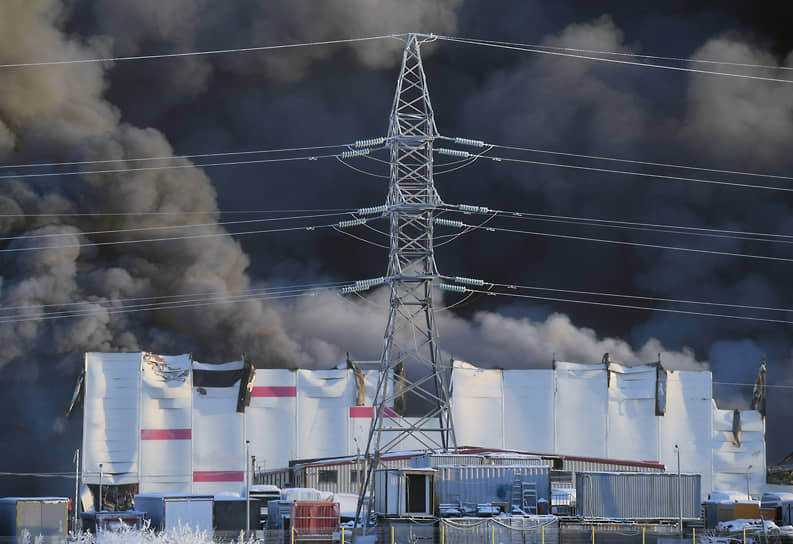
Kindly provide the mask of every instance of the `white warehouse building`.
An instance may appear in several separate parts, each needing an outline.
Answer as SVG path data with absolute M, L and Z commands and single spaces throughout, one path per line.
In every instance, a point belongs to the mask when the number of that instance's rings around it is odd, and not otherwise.
M 222 364 L 204 364 L 191 360 L 190 355 L 164 356 L 139 353 L 87 353 L 85 357 L 85 397 L 82 470 L 84 483 L 97 485 L 101 475 L 104 485 L 135 484 L 140 492 L 188 493 L 243 492 L 247 452 L 262 469 L 283 469 L 292 460 L 358 455 L 365 449 L 372 412 L 370 405 L 377 378 L 377 370 L 361 370 L 346 363 L 332 370 L 255 369 L 241 361 Z M 708 371 L 667 371 L 657 364 L 629 367 L 609 362 L 598 364 L 554 363 L 554 369 L 486 370 L 456 360 L 451 375 L 452 413 L 458 446 L 475 447 L 632 461 L 657 461 L 676 471 L 678 443 L 682 471 L 702 474 L 703 500 L 711 490 L 743 490 L 749 481 L 753 495 L 766 489 L 765 421 L 756 410 L 719 410 L 712 396 L 712 374 Z M 413 440 L 401 443 L 401 450 L 423 450 L 425 446 Z

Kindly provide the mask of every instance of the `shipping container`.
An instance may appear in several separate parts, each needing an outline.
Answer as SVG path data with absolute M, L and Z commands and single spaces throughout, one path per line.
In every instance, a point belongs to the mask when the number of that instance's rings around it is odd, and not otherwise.
M 140 530 L 144 527 L 146 514 L 142 511 L 102 511 L 98 512 L 82 512 L 80 516 L 82 523 L 82 530 L 95 534 L 97 543 L 103 542 L 102 533 L 108 533 L 117 532 L 125 527 L 136 530 Z
M 295 540 L 332 540 L 335 533 L 338 533 L 340 525 L 340 512 L 338 503 L 311 501 L 297 501 L 291 504 L 290 520 Z
M 12 497 L 0 498 L 0 537 L 16 537 L 20 543 L 25 534 L 33 538 L 40 536 L 49 537 L 45 540 L 54 540 L 65 539 L 68 528 L 68 509 L 69 499 L 57 497 L 34 497 L 30 498 Z
M 165 531 L 175 528 L 181 524 L 199 530 L 206 531 L 211 534 L 213 530 L 213 509 L 214 497 L 210 495 L 189 494 L 177 495 L 155 494 L 139 494 L 135 496 L 135 510 L 146 512 L 149 517 L 153 529 Z
M 268 502 L 268 512 L 266 528 L 269 530 L 288 530 L 290 526 L 291 506 L 294 501 L 278 500 L 272 500 Z
M 259 499 L 260 515 L 263 525 L 268 516 L 268 503 L 272 500 L 281 500 L 281 489 L 274 485 L 262 484 L 255 485 L 251 485 L 250 488 L 249 494 L 252 499 Z
M 246 497 L 215 496 L 213 504 L 213 528 L 215 538 L 234 540 L 241 532 L 247 529 L 248 518 L 246 514 Z M 261 530 L 261 500 L 250 498 L 250 531 Z
M 432 516 L 434 512 L 433 501 L 433 481 L 436 470 L 429 468 L 379 469 L 375 471 L 374 485 L 375 513 L 384 516 Z
M 468 510 L 467 505 L 496 504 L 504 511 L 512 512 L 512 505 L 521 508 L 526 507 L 536 513 L 537 501 L 542 499 L 549 503 L 551 499 L 549 469 L 546 465 L 538 466 L 520 466 L 480 465 L 478 466 L 440 466 L 436 468 L 435 498 L 437 504 L 456 504 Z
M 576 475 L 576 512 L 578 516 L 586 518 L 616 519 L 669 520 L 677 519 L 681 511 L 683 519 L 694 520 L 700 518 L 700 498 L 701 476 L 697 474 L 682 474 L 680 478 L 681 486 L 678 494 L 678 475 L 669 473 L 619 472 L 581 472 Z

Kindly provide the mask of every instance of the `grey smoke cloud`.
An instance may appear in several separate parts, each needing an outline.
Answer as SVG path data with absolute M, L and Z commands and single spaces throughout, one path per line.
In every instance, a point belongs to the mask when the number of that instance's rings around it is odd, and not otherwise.
M 602 337 L 593 329 L 576 326 L 565 314 L 553 313 L 545 319 L 507 317 L 498 312 L 486 311 L 476 312 L 470 320 L 440 309 L 436 314 L 440 339 L 445 359 L 453 356 L 483 367 L 510 368 L 549 368 L 555 355 L 556 360 L 597 363 L 603 354 L 608 352 L 612 360 L 631 365 L 656 362 L 660 353 L 665 367 L 678 370 L 703 370 L 708 368 L 706 361 L 698 361 L 691 349 L 667 350 L 659 339 L 652 338 L 636 349 L 623 339 Z M 302 300 L 282 310 L 286 322 L 303 349 L 302 358 L 307 364 L 318 367 L 331 361 L 343 361 L 348 351 L 354 360 L 379 360 L 388 307 L 388 289 L 380 289 L 364 299 L 334 294 L 324 294 Z M 438 308 L 443 308 L 441 295 L 435 299 Z

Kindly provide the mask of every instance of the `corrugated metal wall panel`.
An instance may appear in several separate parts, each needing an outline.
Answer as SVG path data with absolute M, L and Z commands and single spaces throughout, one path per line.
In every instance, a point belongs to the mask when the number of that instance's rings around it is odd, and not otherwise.
M 547 467 L 513 467 L 493 465 L 482 465 L 478 466 L 436 466 L 435 495 L 438 503 L 452 503 L 475 504 L 498 502 L 510 502 L 512 486 L 517 474 L 525 482 L 532 482 L 536 483 L 538 499 L 545 499 L 550 502 L 550 492 L 549 471 Z
M 576 513 L 586 518 L 631 519 L 678 519 L 680 505 L 678 497 L 678 478 L 677 474 L 657 473 L 582 472 L 576 475 Z M 682 489 L 682 514 L 684 519 L 697 519 L 700 515 L 700 474 L 683 474 L 680 478 Z
M 412 466 L 418 468 L 434 468 L 438 466 L 465 465 L 468 466 L 484 464 L 484 456 L 476 454 L 425 454 L 413 458 Z

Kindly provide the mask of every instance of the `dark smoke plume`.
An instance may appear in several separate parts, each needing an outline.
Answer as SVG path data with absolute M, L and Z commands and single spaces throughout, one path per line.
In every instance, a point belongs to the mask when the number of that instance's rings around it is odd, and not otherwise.
M 0 301 L 5 315 L 27 320 L 0 324 L 0 387 L 5 415 L 1 435 L 10 445 L 0 463 L 12 470 L 64 470 L 79 439 L 81 418 L 60 419 L 84 350 L 148 350 L 165 353 L 192 352 L 198 360 L 217 362 L 248 354 L 259 366 L 331 366 L 349 353 L 360 360 L 378 358 L 385 315 L 385 293 L 375 293 L 368 302 L 316 296 L 288 304 L 250 302 L 166 311 L 110 313 L 116 299 L 213 292 L 222 295 L 275 282 L 349 280 L 382 275 L 386 254 L 337 234 L 319 233 L 239 238 L 215 237 L 146 244 L 73 247 L 1 254 Z M 223 55 L 158 61 L 4 69 L 0 81 L 0 161 L 7 163 L 103 159 L 348 142 L 385 133 L 401 42 L 389 40 L 258 54 Z M 7 0 L 0 5 L 0 64 L 51 59 L 73 59 L 309 41 L 420 31 L 625 52 L 644 52 L 790 67 L 788 34 L 780 33 L 771 8 L 757 5 L 750 17 L 741 5 L 709 2 L 617 3 L 608 9 L 572 0 L 550 4 L 520 1 L 492 5 L 477 0 L 278 2 Z M 733 169 L 789 173 L 793 99 L 788 85 L 630 68 L 437 43 L 426 49 L 425 63 L 440 132 L 514 145 Z M 383 201 L 386 186 L 337 165 L 242 167 L 0 180 L 1 236 L 64 235 L 8 241 L 9 249 L 136 239 L 140 233 L 89 234 L 97 231 L 194 224 L 190 234 L 219 234 L 225 210 L 369 206 Z M 554 358 L 596 363 L 604 351 L 624 363 L 654 362 L 658 352 L 671 368 L 711 368 L 718 381 L 752 382 L 762 355 L 769 356 L 769 381 L 789 379 L 792 346 L 785 326 L 543 303 L 495 301 L 487 297 L 439 314 L 444 351 L 483 366 L 544 367 Z M 437 252 L 442 272 L 505 282 L 783 307 L 793 306 L 785 263 L 474 232 Z M 789 197 L 779 194 L 482 162 L 435 180 L 445 200 L 535 212 L 780 233 L 793 232 Z M 507 221 L 503 226 L 724 251 L 789 256 L 788 245 L 664 235 Z M 45 312 L 79 300 L 87 315 L 71 319 L 35 320 Z M 769 429 L 781 424 L 791 399 L 780 394 L 769 400 Z M 190 215 L 38 216 L 20 214 L 155 212 L 186 212 Z M 717 388 L 724 404 L 745 405 L 750 389 Z M 769 432 L 769 462 L 793 447 Z M 36 492 L 29 482 L 0 482 L 4 492 Z M 761 74 L 786 78 L 790 73 L 772 69 Z M 154 230 L 150 237 L 168 236 L 174 230 Z M 44 452 L 32 462 L 30 451 Z

